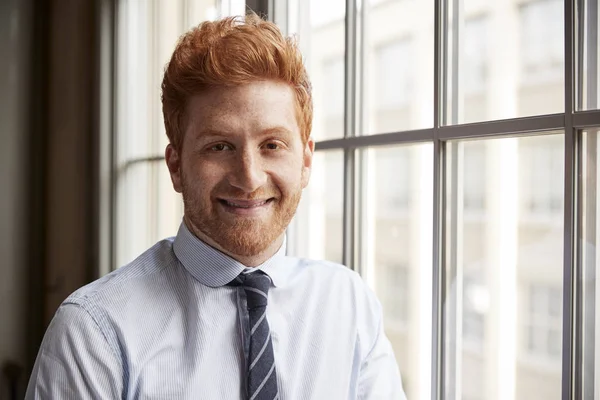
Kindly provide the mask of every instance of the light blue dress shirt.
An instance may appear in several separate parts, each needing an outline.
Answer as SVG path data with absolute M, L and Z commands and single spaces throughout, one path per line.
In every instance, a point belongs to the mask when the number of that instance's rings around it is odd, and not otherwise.
M 26 399 L 202 399 L 217 400 L 246 398 L 246 362 L 248 351 L 248 316 L 244 291 L 241 287 L 224 286 L 239 274 L 252 270 L 200 241 L 182 223 L 177 236 L 159 242 L 131 263 L 76 291 L 64 301 L 56 313 L 44 337 L 28 386 Z M 271 330 L 281 400 L 387 399 L 405 399 L 399 372 L 391 346 L 383 331 L 381 306 L 373 293 L 356 273 L 338 264 L 287 257 L 283 246 L 277 254 L 257 268 L 269 275 L 273 283 L 268 295 L 267 316 Z

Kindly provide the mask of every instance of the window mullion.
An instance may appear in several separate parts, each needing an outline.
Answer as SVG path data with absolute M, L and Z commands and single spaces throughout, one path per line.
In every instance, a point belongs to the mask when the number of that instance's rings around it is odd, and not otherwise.
M 445 30 L 446 18 L 445 12 L 446 8 L 446 0 L 434 0 L 434 70 L 433 139 L 433 225 L 432 230 L 433 234 L 432 281 L 432 317 L 431 388 L 431 400 L 439 400 L 443 398 L 444 366 L 444 339 L 443 328 L 444 324 L 443 301 L 445 291 L 444 286 L 444 273 L 443 268 L 444 250 L 443 241 L 445 228 L 443 223 L 445 186 L 444 171 L 444 161 L 445 143 L 440 140 L 439 129 L 446 116 L 445 96 L 446 90 L 445 85 L 446 79 L 447 47 L 443 39 Z
M 579 363 L 579 357 L 574 356 L 574 333 L 580 331 L 581 323 L 580 318 L 574 318 L 574 308 L 577 292 L 575 287 L 577 280 L 573 278 L 577 276 L 575 257 L 575 249 L 576 243 L 574 236 L 576 231 L 575 217 L 577 212 L 576 207 L 576 172 L 577 159 L 576 155 L 578 140 L 573 124 L 574 67 L 574 24 L 575 20 L 574 9 L 574 0 L 565 0 L 564 7 L 564 13 L 565 89 L 565 150 L 564 213 L 564 240 L 563 263 L 563 312 L 562 331 L 563 335 L 562 346 L 562 400 L 568 400 L 578 398 L 575 394 L 581 392 L 579 379 L 574 379 L 575 365 Z
M 433 192 L 433 256 L 432 293 L 433 297 L 432 322 L 432 372 L 431 376 L 432 382 L 432 400 L 440 400 L 444 398 L 443 392 L 444 372 L 444 323 L 446 316 L 443 308 L 445 293 L 445 275 L 443 266 L 445 255 L 444 239 L 446 234 L 444 221 L 445 207 L 445 160 L 446 143 L 436 138 L 434 142 L 434 174 L 433 179 L 434 183 Z
M 346 0 L 345 33 L 345 62 L 344 135 L 345 139 L 356 135 L 356 77 L 357 51 L 356 4 L 355 0 Z M 356 217 L 356 184 L 358 178 L 356 172 L 356 149 L 344 149 L 344 168 L 343 235 L 343 253 L 342 262 L 352 269 L 360 271 L 356 263 Z

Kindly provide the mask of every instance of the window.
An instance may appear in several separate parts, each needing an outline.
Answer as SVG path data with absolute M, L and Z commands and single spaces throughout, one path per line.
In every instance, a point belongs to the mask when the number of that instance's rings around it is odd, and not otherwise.
M 425 1 L 388 0 L 379 2 L 369 1 L 357 5 L 357 20 L 363 27 L 360 39 L 362 49 L 356 61 L 356 75 L 359 80 L 356 86 L 358 94 L 357 99 L 363 110 L 356 135 L 368 135 L 412 129 L 433 127 L 432 115 L 430 111 L 433 106 L 433 82 L 429 78 L 433 73 L 433 54 L 430 50 L 433 46 L 433 3 Z
M 600 367 L 600 306 L 599 279 L 600 249 L 600 203 L 597 196 L 600 191 L 599 168 L 598 157 L 600 153 L 600 148 L 598 138 L 600 134 L 600 127 L 591 127 L 581 132 L 582 145 L 581 194 L 583 211 L 579 221 L 582 228 L 581 237 L 581 279 L 578 287 L 582 294 L 581 300 L 582 304 L 581 313 L 583 321 L 578 339 L 583 358 L 577 361 L 576 367 L 579 371 L 580 383 L 582 390 L 582 398 L 598 398 L 600 393 L 598 382 Z
M 487 121 L 564 112 L 564 39 L 563 0 L 533 0 L 523 1 L 511 0 L 499 2 L 472 0 L 465 0 L 460 2 L 446 2 L 448 10 L 447 29 L 443 37 L 447 59 L 440 83 L 445 84 L 444 101 L 441 106 L 444 111 L 441 123 L 449 125 L 483 121 Z
M 521 189 L 523 193 L 523 200 L 522 208 L 524 213 L 531 217 L 543 217 L 562 212 L 563 204 L 563 163 L 562 156 L 563 146 L 559 140 L 540 137 L 530 139 L 523 147 L 521 151 L 521 158 L 524 172 L 522 176 Z
M 411 85 L 411 81 L 413 77 L 412 69 L 413 65 L 410 58 L 410 50 L 411 42 L 409 38 L 404 40 L 380 46 L 376 51 L 376 62 L 377 66 L 376 83 L 377 89 L 377 107 L 382 110 L 391 109 L 395 109 L 406 106 L 410 102 Z
M 164 66 L 171 55 L 177 39 L 183 32 L 202 21 L 231 13 L 243 13 L 245 3 L 238 0 L 222 2 L 206 0 L 137 1 L 132 0 L 118 0 L 117 40 L 117 61 L 115 157 L 116 183 L 115 233 L 113 237 L 114 257 L 113 263 L 114 267 L 124 265 L 162 238 L 175 235 L 183 214 L 182 198 L 173 191 L 163 156 L 168 140 L 165 134 L 160 99 L 160 87 Z
M 406 325 L 409 320 L 409 308 L 408 299 L 410 298 L 408 268 L 398 265 L 394 265 L 388 267 L 384 266 L 380 267 L 383 272 L 380 284 L 384 287 L 382 291 L 383 297 L 382 303 L 386 320 L 390 322 L 392 329 L 406 329 Z
M 312 26 L 317 27 L 342 21 L 345 15 L 345 0 L 331 0 L 323 3 L 318 0 L 310 0 L 310 17 L 309 21 Z
M 487 38 L 487 18 L 481 16 L 474 18 L 468 19 L 465 24 L 465 33 L 464 58 L 465 66 L 463 71 L 464 75 L 464 90 L 467 95 L 480 93 L 484 91 L 487 83 L 488 68 L 487 63 L 487 53 L 489 44 Z
M 564 73 L 563 20 L 563 0 L 535 0 L 524 4 L 520 11 L 520 28 L 521 58 L 522 62 L 521 69 L 521 81 L 523 85 L 541 84 L 545 82 L 562 81 Z
M 307 2 L 296 0 L 282 0 L 288 2 L 287 8 L 289 12 L 285 17 L 285 23 L 280 21 L 281 25 L 286 27 L 289 35 L 295 35 L 303 38 L 299 43 L 312 84 L 314 109 L 312 135 L 315 140 L 323 140 L 344 137 L 345 80 L 345 70 L 344 55 L 345 51 L 344 20 L 346 14 L 345 1 L 335 0 L 324 2 L 317 0 L 311 0 Z
M 400 153 L 395 149 L 392 148 L 388 149 L 378 149 L 377 156 L 374 161 L 374 170 L 372 175 L 376 181 L 376 200 L 375 205 L 381 213 L 389 218 L 396 216 L 405 214 L 409 210 L 410 170 L 410 161 L 411 154 L 407 152 Z
M 313 171 L 310 184 L 304 191 L 299 205 L 297 213 L 288 230 L 288 242 L 287 249 L 290 254 L 296 254 L 315 259 L 324 259 L 335 262 L 342 263 L 343 240 L 343 181 L 339 176 L 343 176 L 343 152 L 335 150 L 328 152 L 317 152 L 313 158 Z
M 464 155 L 464 202 L 465 212 L 470 215 L 481 212 L 484 208 L 485 204 L 486 172 L 486 149 L 485 142 L 472 142 L 468 151 Z
M 562 292 L 560 287 L 554 287 L 544 286 L 538 284 L 530 286 L 529 293 L 529 301 L 527 335 L 527 349 L 530 354 L 547 359 L 560 360 L 561 355 L 562 325 L 561 313 L 562 303 Z
M 545 390 L 549 398 L 557 398 L 561 385 L 549 383 L 542 387 L 541 381 L 556 382 L 560 379 L 560 368 L 548 369 L 532 368 L 530 364 L 520 364 L 519 334 L 530 325 L 532 315 L 526 296 L 519 296 L 521 285 L 546 283 L 558 288 L 559 306 L 563 282 L 562 256 L 563 214 L 560 210 L 541 221 L 531 221 L 518 211 L 525 193 L 521 190 L 519 176 L 526 176 L 536 169 L 535 161 L 522 160 L 520 149 L 526 147 L 541 147 L 553 145 L 564 152 L 561 134 L 553 132 L 546 135 L 527 137 L 507 137 L 472 141 L 464 140 L 451 141 L 447 150 L 446 178 L 446 267 L 447 317 L 445 330 L 448 340 L 445 354 L 454 370 L 448 373 L 445 385 L 450 391 L 449 396 L 460 393 L 484 397 L 490 387 L 471 377 L 472 373 L 482 373 L 488 383 L 492 379 L 496 387 L 512 380 L 515 389 L 514 393 L 505 393 L 502 397 L 524 399 L 534 397 L 537 391 Z M 479 219 L 468 218 L 466 196 L 466 176 L 474 169 L 484 170 L 486 183 L 481 192 L 484 197 Z M 560 356 L 562 352 L 562 308 L 554 309 L 553 323 L 558 323 L 559 330 L 552 332 L 552 340 Z M 558 150 L 554 155 L 560 162 L 564 159 Z M 468 168 L 466 161 L 470 157 L 472 161 Z M 498 363 L 506 366 L 499 369 Z M 473 157 L 474 152 L 480 156 Z
M 338 58 L 326 60 L 323 64 L 324 86 L 323 94 L 326 94 L 326 98 L 323 103 L 324 105 L 323 109 L 326 116 L 338 117 L 343 116 L 344 112 L 344 59 L 340 57 Z
M 519 70 L 518 87 L 514 88 L 517 95 L 515 107 L 519 115 L 537 115 L 558 112 L 564 112 L 565 81 L 564 74 L 565 59 L 563 10 L 563 0 L 535 0 L 523 3 L 519 11 Z
M 573 295 L 569 282 L 563 282 L 564 268 L 574 268 L 575 257 L 567 262 L 563 255 L 575 254 L 577 244 L 563 249 L 565 236 L 573 236 L 571 206 L 576 214 L 583 212 L 568 195 L 577 187 L 569 182 L 577 168 L 578 141 L 567 140 L 576 126 L 600 125 L 600 114 L 565 114 L 565 103 L 576 94 L 565 79 L 565 65 L 582 58 L 565 54 L 565 28 L 579 20 L 566 21 L 563 0 L 442 1 L 440 41 L 434 44 L 435 23 L 430 2 L 393 1 L 357 2 L 348 22 L 330 19 L 327 30 L 311 31 L 309 42 L 299 33 L 314 55 L 333 31 L 346 34 L 345 65 L 352 76 L 345 78 L 345 102 L 355 107 L 355 114 L 344 114 L 345 137 L 339 141 L 317 143 L 317 152 L 337 149 L 347 156 L 343 170 L 344 200 L 344 233 L 344 263 L 360 272 L 381 297 L 388 322 L 386 329 L 401 365 L 415 366 L 412 371 L 404 371 L 410 398 L 437 397 L 479 399 L 559 399 L 568 367 L 562 340 L 571 330 L 563 324 L 575 309 L 562 310 L 561 298 Z M 412 318 L 422 312 L 427 284 L 433 284 L 433 310 L 444 324 L 434 333 L 443 339 L 431 351 L 431 364 L 436 365 L 444 353 L 443 380 L 440 387 L 436 371 L 430 376 L 419 339 L 425 322 L 415 323 Z M 585 1 L 585 37 L 569 37 L 571 48 L 587 51 L 584 80 L 577 80 L 579 93 L 596 93 L 595 70 L 597 30 L 593 27 L 598 19 L 591 1 Z M 409 331 L 395 332 L 393 321 L 402 319 L 389 304 L 405 304 L 398 296 L 405 289 Z M 432 146 L 432 159 L 404 150 L 425 144 Z M 550 357 L 555 367 L 523 362 L 524 353 L 535 358 Z M 289 10 L 292 18 L 311 18 L 300 4 Z M 431 260 L 424 257 L 429 238 L 434 243 Z M 432 217 L 430 235 L 424 228 L 427 214 Z M 436 54 L 439 74 L 434 74 L 434 59 L 422 55 Z M 428 93 L 434 92 L 439 104 L 429 103 Z M 537 297 L 536 310 L 530 309 L 530 296 Z M 424 189 L 433 177 L 433 193 Z M 341 54 L 329 43 L 328 54 Z M 530 295 L 529 287 L 547 288 Z M 433 208 L 421 194 L 431 194 Z M 544 338 L 528 342 L 530 334 Z M 589 44 L 578 48 L 577 39 Z
M 582 14 L 582 18 L 578 22 L 577 28 L 583 34 L 580 41 L 581 47 L 581 52 L 578 65 L 582 69 L 582 73 L 579 77 L 580 81 L 580 87 L 576 101 L 577 110 L 594 110 L 599 108 L 600 104 L 600 53 L 599 49 L 600 37 L 600 14 L 598 11 L 598 4 L 597 0 L 585 0 L 579 3 L 578 11 Z
M 585 398 L 598 397 L 600 374 L 597 340 L 599 317 L 595 283 L 597 260 L 597 128 L 600 124 L 597 2 L 590 0 L 577 1 L 573 15 L 565 15 L 563 0 L 450 1 L 393 0 L 364 2 L 327 1 L 281 0 L 288 12 L 278 22 L 299 39 L 314 88 L 313 136 L 318 142 L 312 177 L 288 234 L 289 254 L 338 261 L 359 272 L 378 295 L 384 307 L 387 334 L 397 355 L 409 398 L 503 399 L 559 399 L 567 386 Z M 224 2 L 189 0 L 142 2 L 119 0 L 116 154 L 115 266 L 123 264 L 159 238 L 173 234 L 182 214 L 179 197 L 171 194 L 161 155 L 165 144 L 158 94 L 161 70 L 178 34 L 198 21 L 227 13 Z M 578 277 L 581 271 L 582 282 L 563 280 L 564 276 Z M 565 39 L 574 53 L 565 54 Z
M 466 277 L 463 284 L 464 298 L 464 311 L 462 327 L 463 331 L 463 339 L 465 343 L 478 351 L 482 351 L 485 337 L 485 315 L 489 307 L 489 291 L 478 279 Z
M 405 360 L 401 365 L 404 381 L 411 390 L 421 391 L 418 381 L 428 377 L 429 360 L 426 356 L 430 350 L 432 314 L 431 287 L 431 254 L 432 240 L 431 229 L 432 189 L 433 171 L 431 167 L 432 151 L 430 144 L 412 144 L 408 146 L 382 146 L 363 149 L 357 154 L 362 161 L 359 181 L 359 196 L 360 217 L 357 234 L 362 245 L 358 251 L 360 259 L 357 267 L 368 284 L 379 297 L 383 307 L 385 331 L 399 359 Z

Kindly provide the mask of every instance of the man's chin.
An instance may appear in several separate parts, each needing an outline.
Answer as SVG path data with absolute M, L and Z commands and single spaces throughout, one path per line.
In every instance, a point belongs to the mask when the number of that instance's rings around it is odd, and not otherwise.
M 218 243 L 225 251 L 231 254 L 245 257 L 256 256 L 266 251 L 273 242 L 274 241 L 267 242 L 267 240 L 257 240 L 256 235 L 245 235 L 232 238 L 223 238 Z
M 212 239 L 227 252 L 233 254 L 241 256 L 252 256 L 260 254 L 267 250 L 272 244 L 283 232 L 277 233 L 280 229 L 272 223 L 261 218 L 244 217 L 236 218 L 225 224 L 226 220 L 222 220 L 219 228 L 212 231 Z
M 208 219 L 192 218 L 193 225 L 200 235 L 198 237 L 206 241 L 219 249 L 232 256 L 237 256 L 248 257 L 262 254 L 270 248 L 283 234 L 285 227 L 282 223 L 275 218 L 271 218 L 264 216 L 258 217 L 236 216 L 230 214 L 226 216 L 218 212 L 215 218 Z

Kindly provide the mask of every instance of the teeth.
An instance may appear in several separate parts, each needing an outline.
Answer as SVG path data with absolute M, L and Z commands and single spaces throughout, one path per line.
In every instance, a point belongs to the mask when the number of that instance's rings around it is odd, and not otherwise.
M 234 203 L 229 201 L 225 201 L 227 205 L 234 207 L 243 208 L 252 208 L 261 206 L 267 203 L 265 201 L 251 205 L 242 205 Z

